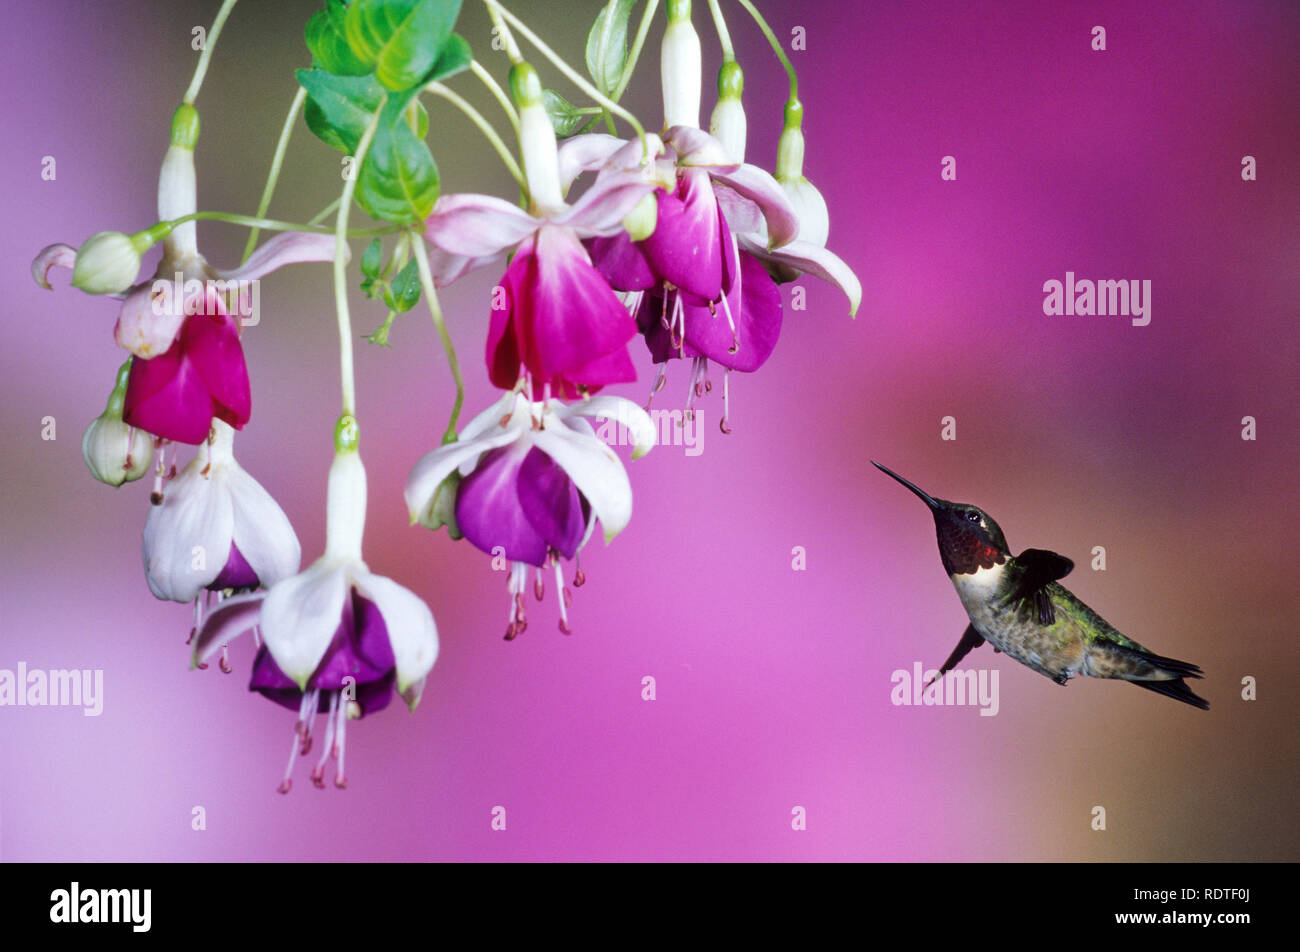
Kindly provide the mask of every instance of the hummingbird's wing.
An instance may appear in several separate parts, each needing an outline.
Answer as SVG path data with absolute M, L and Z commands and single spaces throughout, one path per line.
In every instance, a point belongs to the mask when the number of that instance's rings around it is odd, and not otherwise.
M 1016 584 L 1004 598 L 1004 604 L 1033 597 L 1036 619 L 1040 625 L 1052 625 L 1055 621 L 1055 613 L 1051 599 L 1044 589 L 1050 583 L 1065 577 L 1072 571 L 1074 564 L 1070 559 L 1051 551 L 1035 549 L 1027 549 L 1015 557 L 1015 561 L 1022 571 Z
M 977 633 L 972 623 L 966 627 L 957 645 L 934 678 L 926 684 L 926 688 L 941 678 L 950 670 L 954 669 L 969 652 L 984 643 L 985 639 Z

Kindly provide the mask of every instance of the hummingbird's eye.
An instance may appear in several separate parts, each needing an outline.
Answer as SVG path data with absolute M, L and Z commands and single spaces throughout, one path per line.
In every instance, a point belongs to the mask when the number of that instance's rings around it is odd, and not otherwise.
M 966 520 L 976 523 L 980 522 L 981 517 L 979 512 L 975 510 L 968 510 L 965 514 Z

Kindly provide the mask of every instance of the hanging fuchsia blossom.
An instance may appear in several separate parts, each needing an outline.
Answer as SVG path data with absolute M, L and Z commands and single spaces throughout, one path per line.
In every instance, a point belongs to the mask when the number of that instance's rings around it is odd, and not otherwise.
M 486 357 L 490 380 L 501 389 L 511 389 L 522 375 L 531 378 L 534 395 L 541 396 L 549 392 L 569 398 L 592 392 L 607 384 L 635 380 L 635 370 L 625 348 L 636 332 L 635 324 L 603 275 L 594 267 L 580 239 L 619 233 L 624 219 L 653 187 L 637 172 L 602 177 L 571 206 L 564 202 L 558 173 L 555 134 L 541 102 L 540 84 L 530 66 L 518 63 L 511 75 L 519 103 L 522 151 L 530 204 L 528 212 L 500 199 L 481 195 L 450 195 L 438 199 L 424 233 L 434 249 L 434 272 L 438 283 L 445 284 L 469 270 L 513 255 L 493 302 Z M 644 148 L 658 148 L 657 139 Z
M 210 437 L 203 443 L 198 454 L 169 486 L 160 501 L 150 509 L 143 534 L 143 557 L 148 587 L 157 598 L 194 603 L 194 623 L 191 639 L 202 623 L 202 599 L 272 585 L 298 572 L 301 552 L 298 540 L 283 510 L 263 487 L 239 465 L 233 454 L 233 430 L 224 422 L 214 421 Z M 223 653 L 222 670 L 230 670 Z
M 330 235 L 290 231 L 270 239 L 238 268 L 227 270 L 211 267 L 197 248 L 196 222 L 169 223 L 196 211 L 196 180 L 193 151 L 198 115 L 183 105 L 173 123 L 173 140 L 164 157 L 157 190 L 160 224 L 136 236 L 100 234 L 87 241 L 79 251 L 61 243 L 44 248 L 32 263 L 32 275 L 41 286 L 49 288 L 49 271 L 57 267 L 72 269 L 79 287 L 123 299 L 114 331 L 118 344 L 134 354 L 123 416 L 125 422 L 167 440 L 195 444 L 205 441 L 213 417 L 240 429 L 248 420 L 251 409 L 247 371 L 239 341 L 240 326 L 258 319 L 251 309 L 254 281 L 288 263 L 333 260 L 334 238 Z M 161 238 L 164 250 L 153 278 L 127 288 L 139 269 L 139 251 Z
M 416 463 L 407 480 L 405 498 L 413 520 L 435 529 L 446 523 L 484 552 L 511 562 L 509 582 L 510 607 L 506 638 L 513 639 L 528 625 L 523 602 L 529 566 L 537 568 L 533 592 L 541 600 L 544 591 L 543 568 L 553 568 L 559 597 L 561 631 L 569 634 L 567 611 L 570 595 L 561 578 L 561 560 L 576 558 L 599 518 L 608 544 L 628 523 L 632 506 L 631 486 L 618 456 L 596 436 L 586 418 L 608 417 L 626 427 L 635 445 L 633 459 L 651 450 L 655 440 L 654 426 L 643 410 L 624 398 L 602 395 L 568 407 L 555 400 L 533 402 L 519 389 L 508 393 L 465 426 L 458 441 L 431 451 Z M 579 567 L 573 584 L 580 586 L 585 579 Z
M 331 754 L 337 761 L 334 784 L 346 787 L 345 740 L 347 721 L 385 708 L 395 689 L 413 711 L 438 652 L 437 628 L 430 610 L 418 596 L 388 578 L 371 573 L 360 555 L 366 508 L 366 475 L 355 447 L 338 451 L 330 471 L 326 547 L 324 555 L 303 572 L 277 581 L 268 591 L 236 596 L 224 602 L 204 623 L 195 642 L 194 663 L 201 666 L 238 635 L 257 628 L 263 642 L 255 662 L 250 688 L 283 706 L 299 710 L 294 741 L 280 791 L 288 793 L 295 759 L 309 751 L 316 713 L 327 712 L 325 747 L 311 775 L 314 783 L 323 788 L 325 765 Z

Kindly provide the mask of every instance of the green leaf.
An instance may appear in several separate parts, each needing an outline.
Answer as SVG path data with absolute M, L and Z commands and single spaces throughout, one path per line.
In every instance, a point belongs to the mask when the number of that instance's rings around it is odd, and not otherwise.
M 384 96 L 384 91 L 373 76 L 352 77 L 336 76 L 322 69 L 316 68 L 310 70 L 298 69 L 295 76 L 310 95 L 304 110 L 304 117 L 311 131 L 328 144 L 350 154 L 354 152 L 366 128 Z
M 420 85 L 447 78 L 470 68 L 473 57 L 472 49 L 467 41 L 459 35 L 453 33 L 448 38 L 430 72 L 420 80 Z
M 460 0 L 355 0 L 346 8 L 345 31 L 350 49 L 360 62 L 373 69 L 380 84 L 390 91 L 402 91 L 414 87 L 432 70 L 451 34 L 460 9 Z
M 428 216 L 438 196 L 439 180 L 433 157 L 425 143 L 415 135 L 404 115 L 404 103 L 399 99 L 393 99 L 386 104 L 369 151 L 360 170 L 356 191 L 357 200 L 367 212 L 377 219 L 397 223 L 416 222 Z
M 422 289 L 416 261 L 410 260 L 399 272 L 392 282 L 389 292 L 385 294 L 385 302 L 392 310 L 402 313 L 410 310 L 419 301 Z
M 363 275 L 371 279 L 377 278 L 382 264 L 382 242 L 380 238 L 374 238 L 367 247 L 360 261 L 360 268 Z
M 590 114 L 581 111 L 551 89 L 544 89 L 542 94 L 544 107 L 550 119 L 557 138 L 563 139 L 576 133 L 590 118 Z
M 606 95 L 612 95 L 617 86 L 628 55 L 627 41 L 629 20 L 636 0 L 609 0 L 596 19 L 588 36 L 586 50 L 586 64 L 589 73 L 598 88 Z
M 352 51 L 348 43 L 345 31 L 346 5 L 340 0 L 327 0 L 326 7 L 312 16 L 305 29 L 306 43 L 316 63 L 329 72 L 339 75 L 357 76 L 369 73 L 371 68 L 360 61 Z

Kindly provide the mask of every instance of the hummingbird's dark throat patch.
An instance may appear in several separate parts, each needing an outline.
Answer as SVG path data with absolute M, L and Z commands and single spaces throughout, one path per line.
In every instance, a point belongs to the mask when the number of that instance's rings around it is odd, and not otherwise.
M 1005 562 L 1006 555 L 982 538 L 980 534 L 944 520 L 939 522 L 937 529 L 940 554 L 947 574 L 971 574 L 981 569 L 988 569 Z

